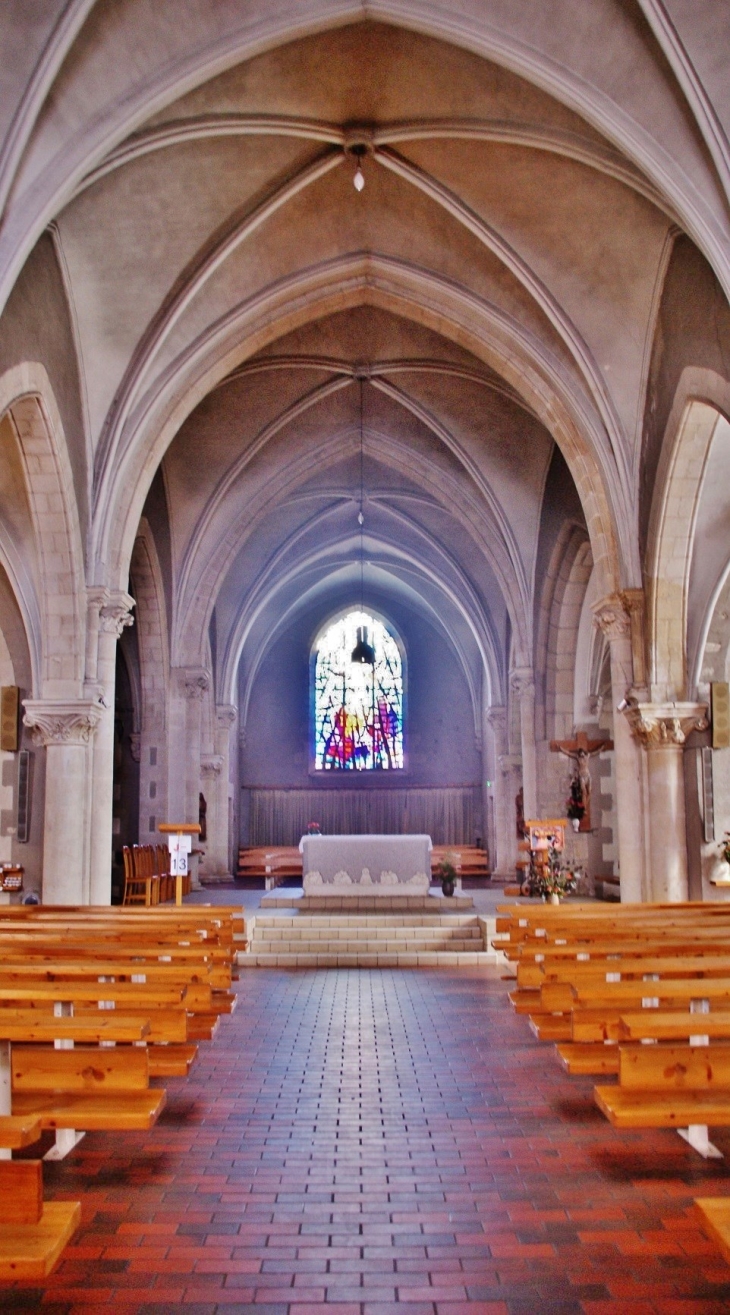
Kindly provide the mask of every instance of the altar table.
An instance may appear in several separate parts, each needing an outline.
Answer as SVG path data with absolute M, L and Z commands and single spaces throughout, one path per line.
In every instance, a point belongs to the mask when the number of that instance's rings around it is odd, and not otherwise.
M 302 837 L 299 847 L 303 857 L 303 887 L 305 894 L 370 895 L 428 895 L 430 884 L 430 854 L 432 843 L 429 835 L 350 835 L 330 836 L 308 835 Z

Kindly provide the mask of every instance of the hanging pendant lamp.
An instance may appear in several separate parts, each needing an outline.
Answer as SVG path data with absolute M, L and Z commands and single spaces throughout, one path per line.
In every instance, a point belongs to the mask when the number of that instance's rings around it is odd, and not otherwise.
M 359 382 L 360 418 L 360 498 L 358 520 L 360 532 L 360 611 L 364 611 L 364 550 L 363 535 L 364 515 L 363 511 L 364 495 L 363 436 L 363 382 L 362 377 Z M 369 641 L 368 630 L 366 626 L 357 627 L 357 642 L 351 654 L 351 662 L 355 664 L 375 666 L 375 651 Z

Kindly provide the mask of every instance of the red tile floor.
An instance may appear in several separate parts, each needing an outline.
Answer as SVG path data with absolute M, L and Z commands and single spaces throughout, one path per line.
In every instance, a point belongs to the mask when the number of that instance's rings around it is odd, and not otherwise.
M 48 1315 L 157 1315 L 182 1309 L 190 1315 L 316 1315 L 381 1315 L 403 1305 L 403 1315 L 682 1314 L 730 1311 L 730 1269 L 699 1228 L 692 1197 L 730 1192 L 730 1131 L 716 1135 L 728 1161 L 704 1162 L 672 1132 L 619 1133 L 609 1126 L 592 1103 L 592 1080 L 564 1077 L 548 1047 L 534 1043 L 525 1020 L 512 1015 L 498 970 L 455 970 L 251 971 L 241 975 L 238 1009 L 205 1046 L 188 1080 L 167 1081 L 169 1107 L 151 1134 L 90 1134 L 64 1163 L 45 1165 L 46 1195 L 83 1201 L 83 1226 L 47 1285 L 0 1288 L 0 1311 L 42 1310 Z

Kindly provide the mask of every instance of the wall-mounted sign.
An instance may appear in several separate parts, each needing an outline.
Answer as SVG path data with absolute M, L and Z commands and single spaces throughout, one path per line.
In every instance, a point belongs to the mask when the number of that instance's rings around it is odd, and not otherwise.
M 16 752 L 19 747 L 19 696 L 20 692 L 18 686 L 5 686 L 0 689 L 0 749 L 7 752 Z

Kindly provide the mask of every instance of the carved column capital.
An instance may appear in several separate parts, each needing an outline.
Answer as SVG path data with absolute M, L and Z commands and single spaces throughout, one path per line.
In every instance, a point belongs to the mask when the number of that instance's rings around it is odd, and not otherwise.
M 226 705 L 220 704 L 216 706 L 216 718 L 219 726 L 223 729 L 232 727 L 234 725 L 238 715 L 238 708 L 234 705 Z
M 521 668 L 514 668 L 509 674 L 509 686 L 512 693 L 518 700 L 522 700 L 522 698 L 534 694 L 534 676 L 532 668 L 526 667 Z
M 223 766 L 223 759 L 222 755 L 208 755 L 201 759 L 201 774 L 205 777 L 219 777 Z
M 592 606 L 594 618 L 594 623 L 602 632 L 611 643 L 624 636 L 629 636 L 631 631 L 631 618 L 625 602 L 623 594 L 615 593 L 595 602 Z
M 704 730 L 707 726 L 707 705 L 695 703 L 645 703 L 629 697 L 624 711 L 634 736 L 647 750 L 653 750 L 681 748 L 690 732 L 694 730 Z
M 102 603 L 99 613 L 99 628 L 101 632 L 112 634 L 119 638 L 124 628 L 133 624 L 134 618 L 131 612 L 135 605 L 135 601 L 130 595 L 123 591 L 108 592 L 108 599 Z
M 102 707 L 98 701 L 83 700 L 73 701 L 38 700 L 24 700 L 24 723 L 31 731 L 34 744 L 41 746 L 57 745 L 68 746 L 88 745 L 101 719 Z
M 486 711 L 486 720 L 495 733 L 497 733 L 506 726 L 507 718 L 507 707 L 498 705 L 492 705 Z
M 203 696 L 210 688 L 210 675 L 204 668 L 188 668 L 183 670 L 183 684 L 186 698 L 192 700 L 202 700 Z

